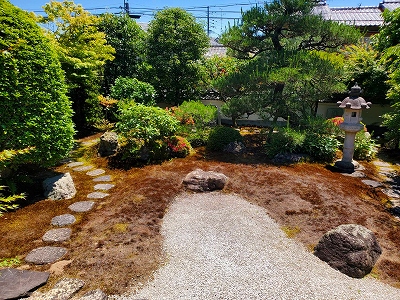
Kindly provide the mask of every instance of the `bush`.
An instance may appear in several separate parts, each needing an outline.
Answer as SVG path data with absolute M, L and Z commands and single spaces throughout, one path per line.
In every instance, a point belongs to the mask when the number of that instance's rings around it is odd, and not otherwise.
M 371 137 L 370 133 L 363 131 L 361 131 L 356 134 L 355 142 L 354 157 L 354 158 L 360 160 L 371 160 L 376 156 L 377 150 L 375 142 Z
M 210 133 L 207 146 L 207 149 L 213 151 L 222 151 L 224 148 L 226 146 L 232 142 L 243 142 L 243 138 L 240 133 L 240 132 L 232 128 L 228 127 L 220 126 L 216 126 Z
M 25 195 L 23 194 L 15 195 L 5 196 L 2 194 L 2 190 L 4 190 L 5 186 L 0 186 L 0 217 L 2 216 L 4 212 L 17 209 L 19 205 L 15 203 L 17 201 L 23 199 L 25 199 Z
M 165 159 L 168 155 L 168 146 L 166 142 L 168 139 L 175 135 L 178 128 L 179 122 L 165 110 L 157 107 L 151 107 L 139 104 L 119 102 L 119 121 L 116 125 L 116 129 L 122 140 L 122 144 L 124 151 L 123 159 L 137 159 L 147 161 Z
M 114 85 L 111 88 L 111 97 L 115 99 L 122 100 L 130 100 L 145 105 L 150 106 L 155 104 L 155 99 L 156 93 L 154 88 L 151 84 L 144 82 L 140 81 L 135 78 L 122 77 L 118 77 L 115 81 Z
M 190 144 L 185 138 L 178 136 L 174 136 L 170 138 L 169 138 L 167 143 L 170 150 L 170 156 L 173 157 L 178 157 L 182 158 L 185 157 L 190 154 L 191 149 L 191 145 Z
M 74 127 L 73 129 L 71 104 L 66 95 L 66 87 L 62 70 L 56 54 L 50 41 L 44 37 L 42 30 L 28 14 L 4 0 L 0 0 L 0 26 L 1 30 L 0 49 L 0 152 L 6 149 L 24 149 L 32 146 L 32 151 L 19 157 L 18 164 L 29 163 L 45 166 L 53 165 L 68 154 L 73 145 Z
M 305 139 L 305 134 L 294 130 L 289 128 L 282 128 L 280 131 L 271 135 L 265 146 L 265 150 L 268 157 L 272 158 L 278 154 L 285 153 L 300 153 L 302 149 L 302 145 Z
M 303 152 L 310 155 L 312 157 L 317 161 L 326 162 L 332 162 L 336 156 L 336 153 L 340 144 L 338 140 L 332 136 L 328 135 L 324 135 L 318 134 L 311 132 L 306 133 L 306 137 L 303 143 L 302 148 Z

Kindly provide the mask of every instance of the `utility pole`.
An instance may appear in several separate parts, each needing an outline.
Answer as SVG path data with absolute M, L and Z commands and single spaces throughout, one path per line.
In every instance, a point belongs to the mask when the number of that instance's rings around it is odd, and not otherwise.
M 128 0 L 124 0 L 124 4 L 123 9 L 124 9 L 126 14 L 131 18 L 136 19 L 138 19 L 142 16 L 135 14 L 130 14 L 130 10 Z
M 210 33 L 210 8 L 211 7 L 207 6 L 207 34 L 209 37 Z

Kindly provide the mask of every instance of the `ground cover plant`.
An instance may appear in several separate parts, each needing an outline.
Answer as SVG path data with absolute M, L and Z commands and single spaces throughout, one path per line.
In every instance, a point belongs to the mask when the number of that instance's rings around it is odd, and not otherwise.
M 276 220 L 287 234 L 304 244 L 311 251 L 325 232 L 341 224 L 354 223 L 366 226 L 376 234 L 383 251 L 372 275 L 383 281 L 400 288 L 400 257 L 398 253 L 400 222 L 389 213 L 387 207 L 387 197 L 381 191 L 364 185 L 359 178 L 348 177 L 332 171 L 324 165 L 306 163 L 284 166 L 271 164 L 264 155 L 265 130 L 254 128 L 242 128 L 240 132 L 248 151 L 239 155 L 217 152 L 208 152 L 204 147 L 196 148 L 196 153 L 185 158 L 177 158 L 160 164 L 128 169 L 109 168 L 109 160 L 96 156 L 96 145 L 78 149 L 74 155 L 76 159 L 88 162 L 105 169 L 113 176 L 116 187 L 107 198 L 97 201 L 95 210 L 77 215 L 77 221 L 72 227 L 73 234 L 70 240 L 62 244 L 70 250 L 62 261 L 54 264 L 41 266 L 24 266 L 32 270 L 57 270 L 51 275 L 49 284 L 42 288 L 42 292 L 51 287 L 61 277 L 80 278 L 87 282 L 82 293 L 98 287 L 109 294 L 120 294 L 134 287 L 139 288 L 163 262 L 161 227 L 163 217 L 174 198 L 182 191 L 181 182 L 185 175 L 196 168 L 221 172 L 230 177 L 224 192 L 238 194 L 253 203 L 264 207 L 270 216 Z M 74 199 L 56 202 L 38 198 L 35 202 L 14 212 L 7 212 L 0 220 L 0 234 L 4 237 L 0 241 L 0 259 L 16 258 L 24 265 L 23 258 L 32 248 L 43 246 L 42 236 L 50 227 L 50 221 L 54 216 L 65 213 L 70 203 L 86 200 L 86 195 L 93 190 L 87 182 L 87 175 L 77 172 L 71 172 L 78 192 Z M 375 167 L 371 163 L 363 162 L 367 179 L 379 180 Z M 70 170 L 64 164 L 54 169 L 62 173 Z M 391 153 L 392 164 L 396 162 L 396 156 Z M 79 142 L 86 142 L 95 138 L 90 137 Z

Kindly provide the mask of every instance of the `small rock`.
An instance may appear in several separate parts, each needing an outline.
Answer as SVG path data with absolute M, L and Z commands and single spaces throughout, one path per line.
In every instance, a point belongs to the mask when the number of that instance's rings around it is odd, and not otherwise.
M 116 185 L 112 184 L 96 184 L 94 187 L 95 190 L 108 190 L 114 187 Z
M 380 245 L 379 245 L 375 236 L 371 231 L 361 225 L 351 224 L 347 224 L 345 225 L 341 225 L 323 235 L 323 236 L 315 248 L 314 254 L 322 260 L 328 263 L 333 268 L 353 278 L 362 278 L 370 272 L 382 252 Z
M 105 170 L 101 169 L 96 169 L 91 171 L 90 171 L 86 173 L 86 175 L 93 176 L 97 176 L 105 173 Z
M 81 280 L 77 279 L 64 278 L 57 282 L 55 286 L 41 297 L 38 299 L 43 300 L 66 300 L 70 299 L 84 286 L 85 282 Z
M 109 175 L 105 175 L 103 176 L 97 177 L 93 179 L 93 181 L 98 182 L 105 181 L 103 182 L 108 182 L 112 180 L 111 176 Z
M 223 150 L 225 152 L 236 154 L 239 154 L 245 151 L 246 147 L 245 146 L 242 142 L 234 141 L 225 146 Z
M 100 138 L 100 142 L 99 146 L 98 153 L 101 157 L 113 155 L 118 151 L 119 146 L 118 141 L 118 137 L 116 132 L 105 132 Z
M 34 249 L 25 257 L 25 261 L 29 262 L 30 263 L 41 265 L 42 264 L 52 263 L 56 261 L 66 254 L 67 253 L 67 249 L 62 247 L 55 247 L 48 246 L 44 247 L 41 247 Z
M 383 186 L 384 185 L 380 182 L 372 180 L 362 180 L 363 183 L 367 185 L 375 188 Z
M 75 212 L 84 212 L 88 211 L 92 209 L 95 203 L 96 202 L 90 201 L 81 201 L 73 204 L 68 207 L 71 210 Z
M 69 172 L 64 174 L 58 175 L 47 179 L 43 181 L 44 195 L 47 198 L 53 200 L 57 200 L 70 199 L 74 197 L 76 193 L 76 189 L 71 176 Z
M 99 289 L 88 292 L 79 299 L 80 300 L 107 300 L 108 298 L 108 297 L 104 292 Z
M 89 165 L 87 166 L 82 166 L 72 169 L 75 171 L 81 172 L 86 171 L 88 171 L 94 168 L 94 166 Z
M 0 270 L 0 299 L 17 299 L 29 296 L 31 292 L 40 287 L 47 283 L 50 273 L 46 272 L 39 272 L 35 271 L 21 270 L 8 268 L 6 269 Z
M 218 190 L 222 190 L 224 187 L 228 179 L 228 177 L 221 173 L 214 172 L 212 171 L 206 172 L 200 169 L 196 169 L 188 174 L 183 180 L 183 185 L 190 190 L 200 192 Z
M 58 226 L 63 227 L 61 226 L 69 225 L 75 223 L 76 219 L 73 215 L 69 214 L 65 214 L 57 216 L 51 219 L 51 225 Z
M 42 238 L 43 241 L 46 242 L 62 242 L 67 240 L 70 238 L 72 231 L 70 228 L 60 228 L 58 229 L 53 229 L 46 232 Z
M 85 163 L 81 162 L 72 162 L 68 164 L 67 163 L 67 167 L 73 168 L 76 167 L 81 166 Z
M 109 196 L 109 194 L 101 192 L 94 192 L 89 194 L 88 193 L 87 198 L 94 199 L 101 199 L 107 196 Z

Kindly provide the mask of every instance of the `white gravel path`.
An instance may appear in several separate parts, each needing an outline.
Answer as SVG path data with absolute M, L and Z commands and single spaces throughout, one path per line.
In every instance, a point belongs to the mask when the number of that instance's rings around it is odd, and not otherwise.
M 154 279 L 138 291 L 132 291 L 123 296 L 115 296 L 110 298 L 119 300 L 136 299 L 146 299 L 150 300 L 165 299 L 175 300 L 180 299 L 242 299 L 280 299 L 289 300 L 302 299 L 335 300 L 344 299 L 377 300 L 381 299 L 390 300 L 400 299 L 400 290 L 384 284 L 370 278 L 354 279 L 334 270 L 305 249 L 302 245 L 286 237 L 275 221 L 271 219 L 263 208 L 251 204 L 238 196 L 216 193 L 182 194 L 177 198 L 164 218 L 162 230 L 167 261 L 154 275 Z

